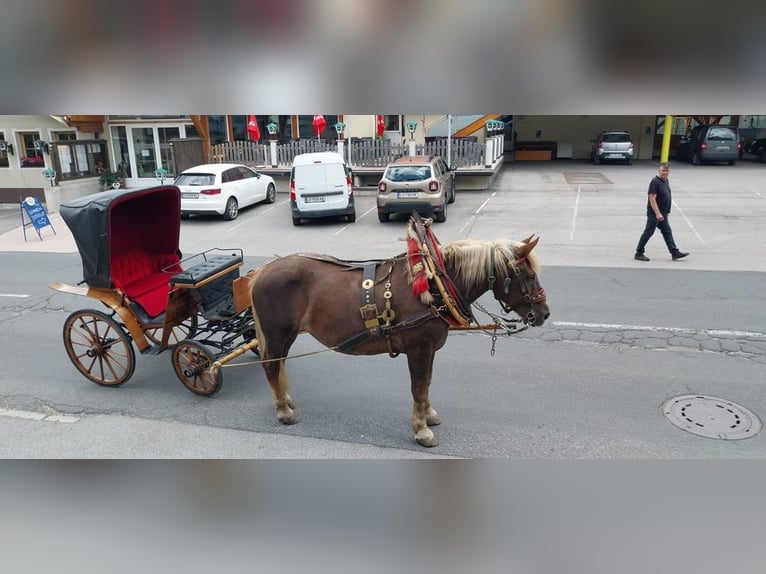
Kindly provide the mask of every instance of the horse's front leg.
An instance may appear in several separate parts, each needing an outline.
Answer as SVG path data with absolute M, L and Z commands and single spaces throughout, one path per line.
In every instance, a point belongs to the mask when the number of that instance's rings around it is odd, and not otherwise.
M 427 426 L 439 424 L 439 419 L 435 410 L 430 406 L 429 389 L 435 352 L 408 354 L 407 358 L 411 381 L 411 390 L 413 398 L 412 426 L 415 440 L 422 446 L 431 447 L 435 446 L 439 443 L 434 434 Z

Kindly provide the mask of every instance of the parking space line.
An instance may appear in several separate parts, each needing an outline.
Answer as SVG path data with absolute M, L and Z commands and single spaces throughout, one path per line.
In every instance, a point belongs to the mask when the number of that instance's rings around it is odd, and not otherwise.
M 688 217 L 684 213 L 680 207 L 674 199 L 672 204 L 685 220 L 688 225 L 702 245 L 706 245 L 704 240 L 693 225 Z
M 485 208 L 490 201 L 496 194 L 496 192 L 492 192 L 491 194 L 482 204 L 468 219 L 458 232 L 459 235 L 462 234 L 466 227 L 473 225 L 481 211 Z
M 569 239 L 571 243 L 574 239 L 576 225 L 576 221 L 578 213 L 581 190 L 581 186 L 578 186 L 574 208 L 574 212 L 573 213 L 571 230 Z
M 30 296 L 31 295 L 25 294 L 5 293 L 0 293 L 0 297 L 17 298 L 26 298 Z
M 243 225 L 249 223 L 253 219 L 261 215 L 264 215 L 276 208 L 287 203 L 287 200 L 281 202 L 273 204 L 267 208 L 259 210 L 253 212 L 253 217 L 251 217 L 239 222 L 231 227 L 227 229 L 227 233 L 233 231 Z
M 356 218 L 357 221 L 367 215 L 374 210 L 377 210 L 377 205 L 375 205 Z M 339 235 L 341 233 L 347 229 L 353 224 L 349 223 L 333 234 L 335 236 Z
M 751 191 L 757 195 L 759 197 L 766 199 L 766 196 L 763 195 L 756 190 L 751 188 Z

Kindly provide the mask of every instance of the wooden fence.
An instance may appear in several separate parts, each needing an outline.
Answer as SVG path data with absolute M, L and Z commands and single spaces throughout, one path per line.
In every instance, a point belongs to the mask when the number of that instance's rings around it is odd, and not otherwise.
M 345 142 L 351 148 L 344 147 L 343 156 L 348 160 L 351 167 L 384 167 L 396 158 L 409 154 L 409 142 L 394 143 L 386 139 L 376 140 L 370 139 Z M 248 141 L 238 141 L 219 144 L 211 147 L 211 161 L 215 163 L 241 163 L 247 165 L 264 167 L 273 165 L 270 143 L 265 144 Z M 304 153 L 338 151 L 338 143 L 314 139 L 302 139 L 276 145 L 276 167 L 289 169 L 295 156 Z M 467 140 L 453 139 L 451 143 L 450 163 L 458 167 L 483 167 L 485 163 L 485 145 L 479 142 Z M 438 155 L 447 160 L 447 138 L 416 145 L 415 150 L 416 155 Z

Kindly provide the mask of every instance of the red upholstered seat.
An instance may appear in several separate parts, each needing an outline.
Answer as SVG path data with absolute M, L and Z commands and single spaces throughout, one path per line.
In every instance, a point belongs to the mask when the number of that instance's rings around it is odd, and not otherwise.
M 169 280 L 171 276 L 181 270 L 181 266 L 177 264 L 180 259 L 176 253 L 151 253 L 141 249 L 133 249 L 113 256 L 111 263 L 111 275 L 114 286 L 122 290 L 129 298 L 143 307 L 149 316 L 156 317 L 165 311 L 170 287 Z

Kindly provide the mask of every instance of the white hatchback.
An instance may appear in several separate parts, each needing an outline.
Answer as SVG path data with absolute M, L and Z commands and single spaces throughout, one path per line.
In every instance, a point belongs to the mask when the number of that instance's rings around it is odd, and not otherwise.
M 181 190 L 181 217 L 187 217 L 192 214 L 217 214 L 228 220 L 236 219 L 240 208 L 260 202 L 273 203 L 276 197 L 276 186 L 273 178 L 244 165 L 223 163 L 221 164 L 205 164 L 186 169 L 177 176 L 174 183 Z

